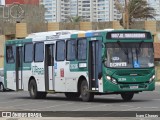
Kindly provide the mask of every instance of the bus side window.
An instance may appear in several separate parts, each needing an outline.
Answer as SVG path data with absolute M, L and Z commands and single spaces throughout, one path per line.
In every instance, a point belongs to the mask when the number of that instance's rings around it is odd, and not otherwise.
M 65 59 L 65 41 L 63 40 L 59 41 L 57 41 L 56 44 L 56 61 L 64 61 Z
M 77 52 L 76 47 L 76 40 L 68 40 L 67 43 L 67 60 L 72 61 L 76 59 L 76 50 Z
M 83 39 L 78 40 L 78 60 L 86 60 L 87 58 L 87 42 L 85 38 Z
M 24 62 L 28 63 L 26 62 L 32 62 L 33 60 L 33 44 L 31 43 L 29 44 L 25 44 L 24 49 Z
M 6 46 L 6 62 L 9 63 L 14 63 L 15 61 L 15 46 L 11 45 L 13 46 Z
M 40 42 L 42 43 L 35 43 L 35 52 L 34 50 L 35 54 L 34 53 L 35 57 L 34 55 L 35 59 L 34 57 L 35 62 L 43 62 L 44 58 L 44 43 Z

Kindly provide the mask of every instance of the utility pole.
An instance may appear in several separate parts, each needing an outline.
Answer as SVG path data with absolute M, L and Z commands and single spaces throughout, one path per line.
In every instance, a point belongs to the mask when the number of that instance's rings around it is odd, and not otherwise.
M 128 0 L 125 0 L 125 10 L 124 14 L 126 14 L 122 17 L 126 19 L 124 20 L 125 22 L 125 28 L 128 29 L 129 29 L 129 17 L 128 4 Z

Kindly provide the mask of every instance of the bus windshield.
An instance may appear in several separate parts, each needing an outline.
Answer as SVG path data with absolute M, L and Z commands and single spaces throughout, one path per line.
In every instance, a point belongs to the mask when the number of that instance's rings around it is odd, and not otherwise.
M 153 43 L 147 43 L 143 42 L 135 43 L 127 43 L 118 42 L 114 43 L 106 43 L 106 48 L 107 52 L 106 56 L 107 60 L 105 63 L 105 64 L 107 67 L 116 68 L 145 68 L 154 67 L 154 58 Z

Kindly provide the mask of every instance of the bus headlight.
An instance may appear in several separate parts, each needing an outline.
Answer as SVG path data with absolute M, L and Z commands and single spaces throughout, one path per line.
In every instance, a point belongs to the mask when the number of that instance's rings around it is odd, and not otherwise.
M 110 76 L 106 76 L 107 79 L 110 80 L 111 80 L 111 77 Z
M 150 83 L 155 79 L 155 75 L 154 75 L 150 78 L 149 83 Z
M 117 84 L 117 80 L 109 76 L 106 76 L 107 80 L 111 81 L 112 83 Z

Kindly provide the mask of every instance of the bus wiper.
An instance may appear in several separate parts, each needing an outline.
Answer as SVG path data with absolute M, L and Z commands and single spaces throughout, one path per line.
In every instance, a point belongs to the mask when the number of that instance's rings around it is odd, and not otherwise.
M 141 41 L 139 45 L 139 49 L 142 45 L 143 42 L 144 44 L 144 41 Z
M 117 41 L 117 43 L 119 46 L 123 51 L 127 57 L 127 63 L 129 63 L 129 62 L 128 49 L 125 50 L 122 46 L 120 42 L 121 41 Z
M 139 44 L 138 48 L 136 48 L 136 54 L 139 54 L 140 52 L 140 48 L 141 50 L 142 43 L 144 43 L 144 41 L 141 41 Z

